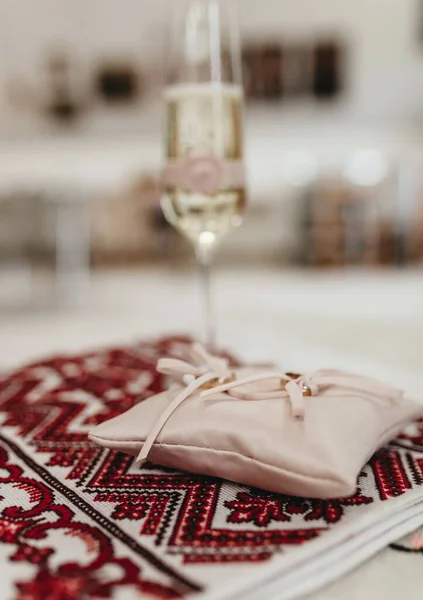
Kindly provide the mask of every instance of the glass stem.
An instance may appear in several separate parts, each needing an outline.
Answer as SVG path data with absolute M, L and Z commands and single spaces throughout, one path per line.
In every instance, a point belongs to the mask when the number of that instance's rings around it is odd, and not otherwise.
M 214 309 L 212 298 L 211 279 L 211 269 L 213 253 L 210 247 L 199 245 L 196 249 L 196 255 L 200 276 L 200 281 L 203 300 L 205 343 L 207 348 L 210 352 L 214 352 L 216 349 L 216 325 Z

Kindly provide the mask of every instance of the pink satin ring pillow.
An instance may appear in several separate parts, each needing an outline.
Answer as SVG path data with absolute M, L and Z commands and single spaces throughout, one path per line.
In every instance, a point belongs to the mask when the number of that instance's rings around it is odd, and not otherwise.
M 197 345 L 191 349 L 195 364 L 173 359 L 159 361 L 158 370 L 179 379 L 179 385 L 175 388 L 145 400 L 125 413 L 94 428 L 89 435 L 90 439 L 101 446 L 137 456 L 140 461 L 148 460 L 163 466 L 226 479 L 273 492 L 307 497 L 324 498 L 346 497 L 355 493 L 358 476 L 362 468 L 376 450 L 394 438 L 406 424 L 423 414 L 423 405 L 404 398 L 402 392 L 371 379 L 338 371 L 320 371 L 309 376 L 299 376 L 271 371 L 240 369 L 230 370 L 226 361 L 210 355 Z

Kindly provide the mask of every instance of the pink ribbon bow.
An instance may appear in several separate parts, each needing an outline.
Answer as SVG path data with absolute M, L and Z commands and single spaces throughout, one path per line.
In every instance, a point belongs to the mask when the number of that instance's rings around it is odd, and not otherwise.
M 385 385 L 368 378 L 333 370 L 319 371 L 312 375 L 303 375 L 295 376 L 277 371 L 260 372 L 253 375 L 237 379 L 227 360 L 210 354 L 199 344 L 193 344 L 188 351 L 189 357 L 195 364 L 179 359 L 167 358 L 159 359 L 157 367 L 158 372 L 174 377 L 186 386 L 176 396 L 161 415 L 150 432 L 137 459 L 141 464 L 147 460 L 152 447 L 163 428 L 172 415 L 185 400 L 200 390 L 199 398 L 204 398 L 224 393 L 233 398 L 246 401 L 253 401 L 275 399 L 286 399 L 290 402 L 293 418 L 304 419 L 306 407 L 306 397 L 318 395 L 319 390 L 332 386 L 341 386 L 350 390 L 390 401 L 397 401 L 403 396 L 402 391 Z

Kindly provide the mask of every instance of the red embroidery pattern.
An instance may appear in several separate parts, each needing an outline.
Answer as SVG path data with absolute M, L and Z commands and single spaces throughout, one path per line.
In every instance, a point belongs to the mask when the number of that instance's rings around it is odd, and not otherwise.
M 111 539 L 95 527 L 77 520 L 74 511 L 58 501 L 51 489 L 42 482 L 24 475 L 23 469 L 8 462 L 8 455 L 4 447 L 0 447 L 0 469 L 10 473 L 7 477 L 0 477 L 2 489 L 9 488 L 26 492 L 31 508 L 25 509 L 20 506 L 10 506 L 4 509 L 0 521 L 0 542 L 17 545 L 17 549 L 10 557 L 12 561 L 24 561 L 40 567 L 35 580 L 17 584 L 20 600 L 29 600 L 49 598 L 58 600 L 79 598 L 86 594 L 110 596 L 115 586 L 128 585 L 135 586 L 140 591 L 154 589 L 157 598 L 176 598 L 180 596 L 175 590 L 144 579 L 140 573 L 140 569 L 128 559 L 123 560 L 115 557 Z M 53 570 L 49 568 L 49 562 L 55 550 L 49 547 L 39 548 L 37 544 L 48 538 L 49 532 L 61 530 L 67 537 L 76 537 L 85 543 L 87 551 L 86 555 L 93 555 L 88 564 L 81 564 L 76 556 L 74 561 L 62 563 Z M 98 570 L 108 565 L 115 565 L 123 572 L 123 576 L 104 583 L 98 577 Z
M 359 491 L 354 497 L 334 501 L 297 498 L 293 497 L 265 493 L 259 490 L 253 493 L 239 492 L 235 501 L 226 502 L 226 506 L 233 510 L 226 520 L 232 523 L 252 522 L 258 527 L 266 527 L 273 521 L 290 522 L 293 515 L 303 515 L 305 521 L 313 521 L 322 520 L 329 525 L 338 522 L 344 514 L 344 507 L 373 503 L 373 498 L 362 495 Z
M 145 520 L 144 524 L 140 532 L 145 535 L 155 535 L 162 521 L 164 514 L 172 497 L 161 494 L 143 494 L 141 493 L 136 495 L 132 494 L 99 494 L 94 497 L 97 502 L 108 502 L 117 503 L 112 513 L 112 518 L 119 520 L 127 519 L 133 521 Z
M 356 496 L 334 501 L 318 501 L 271 494 L 222 481 L 145 465 L 142 470 L 135 467 L 131 457 L 97 448 L 87 440 L 87 432 L 93 425 L 116 415 L 163 388 L 163 379 L 154 371 L 157 358 L 165 354 L 178 355 L 189 340 L 181 337 L 131 347 L 41 361 L 18 370 L 0 382 L 0 413 L 4 422 L 0 439 L 0 542 L 11 546 L 10 561 L 32 564 L 34 578 L 16 582 L 18 600 L 64 600 L 82 597 L 108 597 L 125 586 L 154 598 L 177 598 L 214 580 L 197 581 L 196 566 L 201 565 L 215 573 L 216 565 L 235 568 L 238 563 L 259 563 L 270 559 L 284 549 L 310 541 L 354 511 L 365 511 L 367 506 L 398 496 L 423 483 L 423 422 L 376 455 L 362 473 Z
M 371 462 L 371 466 L 375 476 L 379 493 L 382 500 L 401 495 L 407 490 L 411 488 L 411 484 L 402 461 L 402 457 L 398 451 L 383 449 L 374 455 Z
M 397 439 L 394 443 L 394 445 L 411 449 L 419 450 L 423 450 L 423 419 L 419 419 L 415 424 L 408 428 L 411 432 L 405 432 L 399 435 Z

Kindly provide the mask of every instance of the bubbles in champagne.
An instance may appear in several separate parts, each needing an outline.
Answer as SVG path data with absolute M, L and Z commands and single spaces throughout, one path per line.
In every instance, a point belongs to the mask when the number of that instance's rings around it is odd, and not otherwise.
M 242 122 L 243 97 L 241 88 L 233 85 L 213 84 L 200 84 L 170 87 L 166 92 L 167 132 L 167 165 L 175 165 L 183 174 L 192 172 L 189 167 L 197 159 L 202 165 L 197 169 L 199 176 L 203 175 L 205 185 L 186 178 L 181 180 L 178 184 L 168 184 L 163 195 L 162 204 L 165 215 L 169 222 L 184 233 L 194 244 L 198 244 L 204 234 L 208 234 L 206 239 L 217 241 L 231 228 L 240 225 L 245 204 L 245 195 L 243 182 L 234 176 L 235 168 L 242 164 L 243 155 Z

